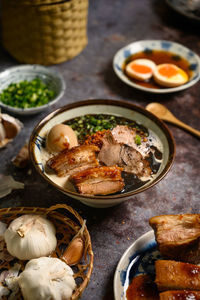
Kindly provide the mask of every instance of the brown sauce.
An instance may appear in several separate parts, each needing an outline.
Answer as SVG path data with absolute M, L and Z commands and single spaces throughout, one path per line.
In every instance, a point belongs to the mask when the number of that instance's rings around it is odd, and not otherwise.
M 127 75 L 125 69 L 127 64 L 136 59 L 145 58 L 145 59 L 149 59 L 156 63 L 157 65 L 165 63 L 169 63 L 174 64 L 182 69 L 188 74 L 189 78 L 192 76 L 192 72 L 190 69 L 190 65 L 188 61 L 182 57 L 175 54 L 174 53 L 162 50 L 146 50 L 132 55 L 126 59 L 123 66 L 123 70 L 126 76 L 128 76 L 130 80 L 139 85 L 149 88 L 161 89 L 166 88 L 159 85 L 151 78 L 149 80 L 145 81 L 139 81 L 135 79 L 134 79 Z
M 159 300 L 159 293 L 158 293 L 156 285 L 147 274 L 143 274 L 145 275 L 139 275 L 134 278 L 133 279 L 126 292 L 126 294 L 127 300 L 146 300 L 144 299 L 153 300 Z

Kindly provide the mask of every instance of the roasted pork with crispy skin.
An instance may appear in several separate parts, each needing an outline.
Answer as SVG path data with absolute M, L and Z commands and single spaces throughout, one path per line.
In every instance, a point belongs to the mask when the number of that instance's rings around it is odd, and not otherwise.
M 98 166 L 99 164 L 96 158 L 96 153 L 99 152 L 99 148 L 97 146 L 93 145 L 80 145 L 82 146 L 77 146 L 70 149 L 66 149 L 62 151 L 48 160 L 47 163 L 48 166 L 55 171 L 58 176 L 64 176 L 74 174 L 82 170 L 84 170 L 88 168 Z
M 195 265 L 187 263 L 174 261 L 170 260 L 157 260 L 155 263 L 156 277 L 155 281 L 157 285 L 159 291 L 176 290 L 200 290 L 200 266 Z
M 142 274 L 133 278 L 133 279 L 126 292 L 126 297 L 127 299 L 142 300 L 159 300 L 159 295 L 156 284 L 153 281 L 148 274 Z
M 105 195 L 114 193 L 120 191 L 124 188 L 124 183 L 122 178 L 121 175 L 122 168 L 115 166 L 110 167 L 102 166 L 101 167 L 91 168 L 88 169 L 77 173 L 69 177 L 70 180 L 75 186 L 80 194 L 99 195 Z
M 99 161 L 103 163 L 108 166 L 117 165 L 121 167 L 123 167 L 124 171 L 136 174 L 139 177 L 145 177 L 150 175 L 151 173 L 151 169 L 149 163 L 146 159 L 144 159 L 141 153 L 134 148 L 128 145 L 116 142 L 113 137 L 111 133 L 107 133 L 103 138 L 103 144 L 98 156 Z
M 160 251 L 163 257 L 180 261 L 190 262 L 195 264 L 200 262 L 200 214 L 182 214 L 180 215 L 164 215 L 152 217 L 149 222 L 155 233 L 155 237 Z
M 200 291 L 196 291 L 178 290 L 176 291 L 168 291 L 160 293 L 160 300 L 200 300 Z

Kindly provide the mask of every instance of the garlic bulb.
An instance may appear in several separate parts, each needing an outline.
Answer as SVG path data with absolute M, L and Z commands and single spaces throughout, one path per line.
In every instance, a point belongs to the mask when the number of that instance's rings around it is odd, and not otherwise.
M 39 257 L 41 258 L 31 260 L 27 263 L 24 271 L 20 275 L 18 281 L 24 300 L 45 300 L 50 299 L 55 300 L 70 299 L 74 289 L 75 289 L 76 285 L 75 281 L 73 277 L 73 272 L 71 268 L 66 264 L 57 258 L 47 257 Z
M 5 232 L 4 236 L 7 247 L 8 252 L 13 256 L 18 258 L 22 260 L 30 260 L 30 259 L 48 255 L 55 250 L 57 244 L 57 240 L 55 235 L 56 231 L 54 225 L 50 221 L 43 217 L 39 215 L 23 215 L 16 219 L 13 220 Z

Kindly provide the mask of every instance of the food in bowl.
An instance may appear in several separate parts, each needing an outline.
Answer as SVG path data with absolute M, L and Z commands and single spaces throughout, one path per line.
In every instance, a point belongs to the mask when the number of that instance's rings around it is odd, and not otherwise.
M 200 263 L 200 252 L 199 248 L 200 230 L 200 214 L 183 214 L 181 215 L 164 215 L 152 217 L 149 221 L 150 225 L 154 229 L 155 235 L 159 250 L 163 257 L 171 259 L 193 263 Z
M 142 81 L 149 80 L 153 75 L 156 65 L 152 60 L 146 59 L 137 59 L 128 63 L 125 70 L 127 75 L 132 78 L 137 80 Z
M 189 63 L 186 59 L 172 52 L 167 51 L 163 50 L 152 50 L 146 49 L 146 50 L 136 53 L 128 57 L 125 61 L 123 65 L 124 74 L 129 77 L 132 81 L 139 85 L 150 88 L 155 88 L 160 89 L 168 87 L 176 87 L 185 84 L 190 79 L 192 75 L 192 71 Z
M 140 187 L 150 181 L 158 171 L 162 161 L 162 155 L 163 149 L 158 137 L 153 132 L 142 125 L 132 120 L 118 116 L 106 114 L 88 114 L 65 121 L 61 124 L 56 124 L 46 133 L 45 140 L 45 145 L 42 149 L 42 156 L 45 167 L 46 174 L 56 174 L 57 181 L 70 182 L 78 193 L 86 195 L 105 195 L 117 193 L 124 193 L 134 188 Z M 54 138 L 50 139 L 51 132 L 60 126 L 63 128 L 70 127 L 69 134 L 66 138 L 68 142 L 61 143 L 62 147 L 54 148 L 55 143 L 59 142 L 60 138 L 66 136 L 63 132 L 56 134 Z M 70 140 L 78 142 L 78 145 L 72 143 L 69 148 Z M 73 137 L 77 134 L 77 140 Z
M 143 108 L 124 101 L 118 101 L 106 99 L 95 99 L 76 102 L 67 105 L 56 110 L 47 116 L 36 126 L 31 135 L 29 143 L 29 149 L 31 161 L 38 172 L 44 179 L 58 190 L 67 195 L 78 200 L 87 205 L 95 207 L 110 207 L 123 202 L 131 198 L 135 195 L 144 191 L 151 187 L 161 180 L 169 171 L 174 159 L 175 153 L 175 146 L 173 137 L 163 122 Z M 122 125 L 126 126 L 125 120 L 129 120 L 130 123 L 137 123 L 140 127 L 135 137 L 134 144 L 138 143 L 140 150 L 144 150 L 143 145 L 147 144 L 147 139 L 152 145 L 151 151 L 155 152 L 149 162 L 153 169 L 153 173 L 147 178 L 140 178 L 132 173 L 121 172 L 125 185 L 123 190 L 112 194 L 100 195 L 82 194 L 77 191 L 73 183 L 69 180 L 69 176 L 58 176 L 55 171 L 47 166 L 47 161 L 56 154 L 50 153 L 46 147 L 46 141 L 49 131 L 57 124 L 65 124 L 69 126 L 74 125 L 73 129 L 76 133 L 80 145 L 84 145 L 80 141 L 82 138 L 86 145 L 91 145 L 90 140 L 94 141 L 95 144 L 99 149 L 102 145 L 101 138 L 106 130 L 112 130 L 109 126 L 117 127 L 117 125 Z M 91 117 L 95 114 L 99 116 L 99 120 L 95 120 Z M 92 122 L 87 123 L 87 114 Z M 145 136 L 145 129 L 148 129 L 147 136 Z M 86 135 L 89 135 L 86 144 Z M 87 134 L 84 126 L 87 126 Z M 80 135 L 76 127 L 80 129 Z M 140 136 L 143 130 L 144 136 Z M 131 148 L 127 147 L 126 151 Z M 153 161 L 154 156 L 157 158 Z M 124 144 L 122 149 L 125 149 Z M 73 148 L 67 150 L 71 151 Z
M 23 108 L 23 109 L 41 106 L 46 104 L 50 101 L 55 97 L 55 91 L 51 90 L 41 79 L 36 77 L 32 80 L 28 81 L 29 80 L 23 80 L 19 82 L 9 84 L 9 86 L 1 91 L 0 96 L 0 100 L 3 104 L 8 105 L 12 107 L 19 108 Z
M 54 126 L 53 126 L 51 130 L 49 132 L 46 141 L 46 145 L 49 151 L 52 152 L 57 152 L 61 151 L 65 149 L 69 149 L 73 147 L 78 145 L 78 142 L 76 134 L 70 126 L 63 124 L 58 124 Z
M 198 248 L 199 242 L 199 214 L 181 214 L 177 215 L 167 215 L 155 216 L 150 219 L 149 223 L 155 232 L 148 232 L 153 236 L 154 234 L 156 241 L 149 238 L 149 242 L 141 247 L 141 239 L 137 251 L 133 246 L 134 254 L 129 255 L 129 265 L 126 269 L 127 274 L 123 275 L 128 278 L 128 283 L 126 291 L 126 300 L 137 299 L 160 299 L 164 300 L 177 299 L 200 299 L 200 268 L 197 264 L 199 261 L 199 252 Z

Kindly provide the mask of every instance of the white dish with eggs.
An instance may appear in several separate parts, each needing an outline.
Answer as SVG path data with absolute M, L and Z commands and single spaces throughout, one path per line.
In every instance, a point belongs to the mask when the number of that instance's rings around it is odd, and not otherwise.
M 116 74 L 123 82 L 137 89 L 148 92 L 155 93 L 168 93 L 180 91 L 193 86 L 200 78 L 200 60 L 199 56 L 189 49 L 180 44 L 169 41 L 161 40 L 141 40 L 128 45 L 119 50 L 114 57 L 113 62 L 113 67 Z M 144 73 L 148 74 L 148 69 L 151 61 L 157 65 L 164 64 L 173 64 L 181 70 L 177 71 L 177 76 L 169 78 L 171 76 L 161 76 L 153 67 L 153 74 L 150 80 L 154 82 L 150 85 L 148 77 L 144 77 Z M 133 60 L 143 61 L 143 69 L 141 70 L 137 69 L 134 75 L 132 67 L 130 69 Z M 152 55 L 157 52 L 163 52 L 167 58 L 163 60 L 159 58 L 157 63 Z M 144 60 L 149 61 L 147 64 Z M 132 68 L 131 72 L 133 76 L 129 73 Z M 186 76 L 182 73 L 186 73 Z

